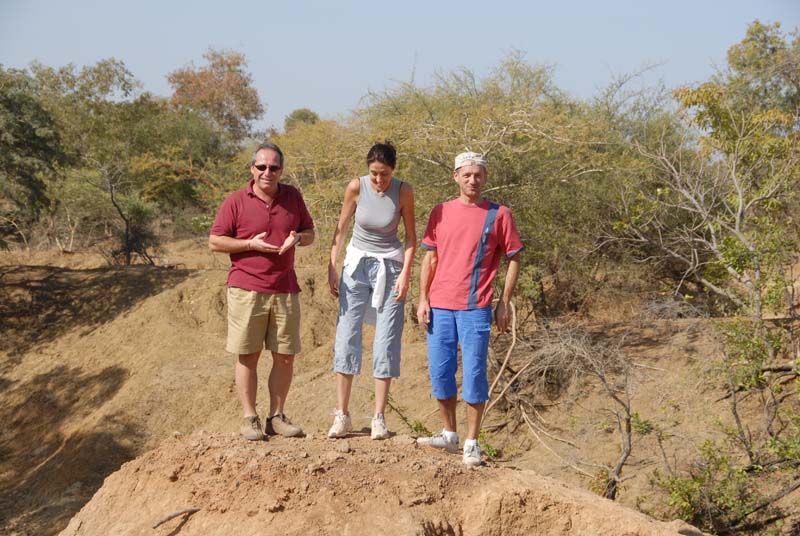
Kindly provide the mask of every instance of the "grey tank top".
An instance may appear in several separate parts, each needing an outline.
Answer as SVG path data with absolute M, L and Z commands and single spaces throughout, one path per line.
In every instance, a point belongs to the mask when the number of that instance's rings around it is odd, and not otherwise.
M 400 206 L 400 188 L 403 181 L 393 177 L 387 190 L 379 194 L 374 189 L 368 176 L 361 176 L 359 196 L 355 213 L 355 221 L 351 241 L 354 246 L 364 251 L 375 253 L 388 253 L 402 246 L 397 234 L 397 229 L 401 215 Z

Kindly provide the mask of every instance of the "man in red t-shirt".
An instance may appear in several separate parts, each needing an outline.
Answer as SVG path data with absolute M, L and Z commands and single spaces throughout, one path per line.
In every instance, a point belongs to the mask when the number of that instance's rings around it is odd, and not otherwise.
M 314 224 L 299 191 L 292 186 L 279 183 L 284 161 L 283 153 L 274 143 L 264 143 L 257 148 L 250 169 L 252 177 L 246 188 L 232 193 L 223 203 L 211 228 L 209 246 L 212 251 L 230 253 L 231 265 L 228 275 L 228 324 L 227 351 L 239 355 L 234 374 L 238 393 L 245 417 L 239 431 L 249 440 L 265 439 L 265 433 L 294 437 L 302 435 L 302 430 L 285 416 L 284 407 L 292 379 L 294 355 L 300 351 L 299 325 L 300 321 L 299 287 L 294 269 L 294 247 L 312 244 L 314 237 Z M 273 363 L 268 382 L 270 405 L 265 431 L 256 410 L 257 366 L 262 347 L 272 352 Z
M 458 367 L 457 350 L 461 346 L 463 371 L 462 380 L 462 397 L 467 404 L 467 436 L 463 450 L 463 463 L 470 465 L 481 465 L 480 451 L 477 440 L 485 403 L 488 399 L 487 358 L 492 313 L 493 283 L 503 254 L 509 259 L 503 292 L 496 309 L 496 323 L 501 332 L 507 330 L 509 301 L 516 285 L 520 268 L 519 254 L 523 246 L 509 209 L 491 202 L 482 196 L 482 189 L 487 180 L 487 162 L 482 154 L 467 152 L 456 156 L 453 177 L 459 188 L 459 197 L 435 206 L 431 213 L 422 244 L 427 251 L 422 263 L 420 285 L 420 299 L 417 313 L 419 322 L 427 328 L 429 371 L 433 395 L 438 401 L 444 429 L 435 436 L 418 438 L 418 443 L 458 453 L 459 442 L 456 427 L 456 402 L 457 388 L 455 376 Z

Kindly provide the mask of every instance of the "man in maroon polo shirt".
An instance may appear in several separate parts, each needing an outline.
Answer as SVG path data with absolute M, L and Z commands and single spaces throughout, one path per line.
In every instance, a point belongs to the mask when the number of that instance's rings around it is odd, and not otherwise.
M 292 379 L 294 355 L 300 351 L 299 325 L 300 321 L 299 287 L 294 269 L 294 247 L 312 244 L 314 237 L 314 225 L 300 192 L 292 186 L 279 183 L 284 161 L 283 153 L 276 144 L 264 143 L 256 149 L 250 169 L 252 178 L 247 187 L 231 194 L 223 203 L 211 228 L 209 247 L 212 251 L 230 254 L 231 266 L 228 275 L 228 324 L 227 351 L 239 355 L 235 370 L 236 384 L 244 415 L 240 431 L 246 439 L 263 440 L 266 434 L 278 434 L 290 437 L 301 436 L 303 431 L 285 416 L 284 407 Z M 257 386 L 257 365 L 263 347 L 272 352 L 273 363 L 268 382 L 270 401 L 266 429 L 262 431 L 261 421 L 256 410 Z

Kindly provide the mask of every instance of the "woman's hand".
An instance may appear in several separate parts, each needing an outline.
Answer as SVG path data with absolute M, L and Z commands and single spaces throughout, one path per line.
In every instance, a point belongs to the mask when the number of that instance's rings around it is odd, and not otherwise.
M 339 277 L 334 264 L 329 262 L 328 269 L 328 282 L 331 294 L 335 297 L 339 297 Z
M 402 270 L 397 279 L 394 286 L 395 301 L 398 302 L 404 300 L 409 289 L 410 271 L 406 271 L 406 269 Z

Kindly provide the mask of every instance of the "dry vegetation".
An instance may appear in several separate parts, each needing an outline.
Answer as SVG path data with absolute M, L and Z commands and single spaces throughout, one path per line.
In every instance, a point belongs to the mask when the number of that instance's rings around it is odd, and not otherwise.
M 208 51 L 206 65 L 185 67 L 169 75 L 175 93 L 167 100 L 142 91 L 122 62 L 108 59 L 90 67 L 0 69 L 0 119 L 9 126 L 0 142 L 0 242 L 10 250 L 0 261 L 0 393 L 5 434 L 0 439 L 0 517 L 7 532 L 46 534 L 59 530 L 120 464 L 160 445 L 172 432 L 231 431 L 230 415 L 236 414 L 228 358 L 222 354 L 224 260 L 206 253 L 202 237 L 223 195 L 243 184 L 249 157 L 241 142 L 248 135 L 280 143 L 289 157 L 283 179 L 301 188 L 317 223 L 320 241 L 298 257 L 305 310 L 303 363 L 293 395 L 297 416 L 312 430 L 325 430 L 334 398 L 329 371 L 334 306 L 320 270 L 346 181 L 362 171 L 364 150 L 373 140 L 391 138 L 400 150 L 397 175 L 415 185 L 419 223 L 432 206 L 449 196 L 451 156 L 467 147 L 490 155 L 489 197 L 510 207 L 525 242 L 514 333 L 493 340 L 492 397 L 482 440 L 485 452 L 500 462 L 534 469 L 667 520 L 678 516 L 711 533 L 797 534 L 800 452 L 797 289 L 800 155 L 800 41 L 777 26 L 755 22 L 729 51 L 727 67 L 701 86 L 633 91 L 627 76 L 586 102 L 574 99 L 554 85 L 551 72 L 512 54 L 485 78 L 465 69 L 444 74 L 427 89 L 406 83 L 370 98 L 343 121 L 324 121 L 308 110 L 293 115 L 283 132 L 254 133 L 250 126 L 261 111 L 241 54 Z M 423 340 L 410 314 L 404 345 L 404 373 L 393 392 L 391 427 L 412 433 L 438 428 L 427 386 Z M 363 412 L 368 413 L 368 395 L 357 388 Z

